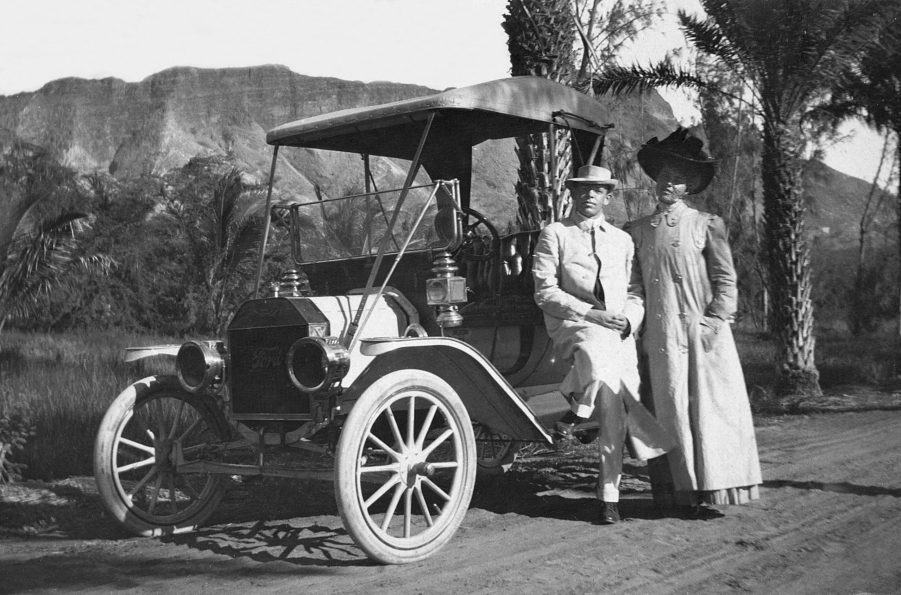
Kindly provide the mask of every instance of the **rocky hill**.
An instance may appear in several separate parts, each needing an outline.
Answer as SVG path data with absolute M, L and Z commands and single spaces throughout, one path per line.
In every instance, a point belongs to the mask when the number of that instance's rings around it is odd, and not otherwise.
M 383 82 L 368 83 L 299 75 L 282 66 L 271 65 L 248 68 L 219 69 L 171 68 L 133 84 L 117 79 L 89 80 L 70 78 L 52 81 L 37 91 L 0 98 L 0 127 L 22 139 L 49 149 L 65 165 L 82 172 L 102 171 L 120 177 L 149 173 L 162 173 L 185 164 L 192 156 L 232 153 L 243 170 L 261 179 L 269 170 L 272 148 L 265 144 L 265 131 L 285 122 L 346 108 L 379 104 L 438 92 L 422 86 Z M 284 151 L 293 168 L 280 170 L 280 188 L 312 197 L 318 184 L 328 196 L 362 184 L 358 155 L 302 151 Z M 517 161 L 511 141 L 485 143 L 476 152 L 473 193 L 490 211 L 501 204 L 506 211 L 512 204 Z M 671 110 L 658 95 L 609 102 L 610 121 L 616 123 L 616 140 L 631 147 L 676 125 Z M 383 163 L 373 166 L 382 188 L 400 185 L 406 170 L 403 164 Z

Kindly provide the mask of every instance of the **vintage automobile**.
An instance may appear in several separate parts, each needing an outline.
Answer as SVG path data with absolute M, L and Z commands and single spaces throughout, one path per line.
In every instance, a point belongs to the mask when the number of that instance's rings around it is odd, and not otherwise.
M 266 141 L 274 147 L 255 297 L 237 307 L 223 340 L 189 340 L 182 344 L 128 349 L 126 360 L 174 355 L 174 374 L 147 377 L 126 388 L 109 407 L 96 438 L 94 462 L 98 489 L 109 511 L 132 532 L 149 536 L 192 530 L 210 517 L 231 477 L 276 476 L 333 480 L 336 502 L 346 530 L 369 557 L 386 564 L 422 560 L 450 541 L 468 509 L 477 474 L 503 472 L 524 442 L 552 444 L 547 427 L 567 406 L 555 389 L 566 370 L 566 362 L 556 361 L 532 294 L 531 255 L 539 229 L 503 234 L 471 206 L 472 148 L 488 140 L 568 130 L 575 168 L 583 155 L 597 162 L 607 128 L 603 106 L 582 93 L 540 77 L 514 77 L 388 104 L 341 111 L 284 124 L 268 132 Z M 293 167 L 278 153 L 282 150 L 328 150 L 361 155 L 365 192 L 346 197 L 305 200 L 274 188 L 277 166 Z M 371 158 L 405 160 L 410 164 L 401 189 L 375 189 Z M 278 246 L 291 246 L 285 269 L 264 285 L 263 274 Z M 356 224 L 339 228 L 349 214 Z

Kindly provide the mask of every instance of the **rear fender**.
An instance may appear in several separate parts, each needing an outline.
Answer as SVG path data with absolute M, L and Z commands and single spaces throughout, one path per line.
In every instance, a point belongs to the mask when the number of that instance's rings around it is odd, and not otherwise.
M 441 377 L 456 390 L 466 406 L 471 418 L 516 440 L 541 441 L 551 445 L 552 440 L 532 411 L 506 380 L 482 354 L 464 342 L 446 337 L 411 337 L 405 338 L 365 339 L 361 341 L 361 353 L 375 357 L 367 367 L 343 393 L 342 402 L 344 408 L 349 409 L 365 388 L 384 375 L 397 369 L 420 369 Z

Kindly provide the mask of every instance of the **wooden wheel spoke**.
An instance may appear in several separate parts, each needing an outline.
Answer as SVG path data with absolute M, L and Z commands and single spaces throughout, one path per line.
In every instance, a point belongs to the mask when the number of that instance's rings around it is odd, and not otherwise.
M 130 500 L 133 500 L 134 496 L 145 486 L 148 481 L 156 475 L 158 470 L 156 466 L 153 466 L 144 476 L 132 489 L 127 495 Z
M 395 513 L 399 501 L 405 490 L 404 486 L 399 483 L 396 485 L 394 493 L 385 514 L 381 527 L 382 531 L 386 532 Z
M 416 496 L 420 506 L 420 508 L 428 526 L 431 527 L 435 524 L 430 513 L 428 510 L 424 495 L 422 489 L 421 485 L 416 485 L 415 490 Z
M 412 504 L 413 490 L 411 486 L 405 489 L 404 498 L 404 521 L 403 534 L 404 538 L 409 538 L 411 534 L 412 512 Z
M 180 442 L 184 440 L 199 424 L 203 421 L 201 417 L 198 416 L 180 435 L 177 440 Z M 173 424 L 173 430 L 176 428 Z
M 121 466 L 115 468 L 116 473 L 119 474 L 125 473 L 125 472 L 155 464 L 156 460 L 155 456 L 152 456 L 145 459 L 129 464 Z
M 184 489 L 188 492 L 191 497 L 191 499 L 195 501 L 200 499 L 200 495 L 191 484 L 189 478 L 185 476 L 182 476 L 183 479 Z
M 166 414 L 163 407 L 162 398 L 158 398 L 153 400 L 156 411 L 156 423 L 157 435 L 161 437 L 166 436 L 166 430 L 165 426 Z
M 430 408 L 423 423 L 419 436 L 416 442 L 416 447 L 421 450 L 431 426 L 438 408 L 434 403 Z
M 415 395 L 411 394 L 408 399 L 409 404 L 408 407 L 407 432 L 407 439 L 405 443 L 411 450 L 415 444 Z
M 177 427 L 185 408 L 186 403 L 183 399 L 179 401 L 178 409 L 172 420 L 172 424 L 168 434 L 168 438 L 172 439 L 175 435 Z
M 395 464 L 391 464 L 387 465 L 376 465 L 365 467 L 360 467 L 360 473 L 377 473 L 392 472 L 396 474 L 399 473 L 400 469 L 399 465 Z
M 390 407 L 385 410 L 385 412 L 387 415 L 390 427 L 396 441 L 401 446 L 401 450 L 406 450 L 406 445 L 402 437 L 393 411 Z
M 386 443 L 370 432 L 367 436 L 367 440 L 369 440 L 376 444 L 378 447 L 382 449 L 390 456 L 395 460 L 399 460 L 400 456 L 395 450 L 386 444 Z
M 162 475 L 158 474 L 153 487 L 153 490 L 148 507 L 148 512 L 153 515 L 158 500 L 162 484 L 163 479 Z
M 367 510 L 389 490 L 400 482 L 400 478 L 398 475 L 394 475 L 364 502 L 364 506 Z
M 178 511 L 176 493 L 175 474 L 170 474 L 168 478 L 169 478 L 169 507 L 172 514 L 176 514 Z
M 451 436 L 455 433 L 452 428 L 448 428 L 441 434 L 426 448 L 422 451 L 424 457 L 430 456 L 435 449 L 447 440 Z
M 133 413 L 132 418 L 139 427 L 151 440 L 155 440 L 156 436 L 152 430 L 151 430 L 149 421 L 144 417 L 143 411 L 135 409 Z
M 427 477 L 422 477 L 422 484 L 427 486 L 438 495 L 442 497 L 445 501 L 449 501 L 452 497 Z
M 203 451 L 209 447 L 209 443 L 203 443 L 190 446 L 186 448 L 183 447 L 181 451 L 183 456 L 186 461 L 189 460 L 189 456 Z
M 152 455 L 155 454 L 155 449 L 151 446 L 146 445 L 129 439 L 124 437 L 120 437 L 119 440 L 120 444 L 123 444 L 131 447 L 137 450 L 148 453 Z
M 437 469 L 446 468 L 456 468 L 460 465 L 455 461 L 443 461 L 441 462 L 435 462 L 429 463 L 432 467 Z

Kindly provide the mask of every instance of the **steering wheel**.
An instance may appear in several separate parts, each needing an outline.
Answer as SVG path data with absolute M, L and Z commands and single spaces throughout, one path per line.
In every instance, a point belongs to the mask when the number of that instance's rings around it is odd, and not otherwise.
M 485 261 L 491 259 L 498 253 L 500 245 L 500 237 L 496 229 L 487 219 L 484 215 L 474 209 L 462 206 L 461 211 L 466 217 L 466 222 L 462 229 L 462 241 L 460 245 L 454 252 L 454 258 L 472 261 Z M 484 227 L 484 231 L 480 233 L 480 227 Z

